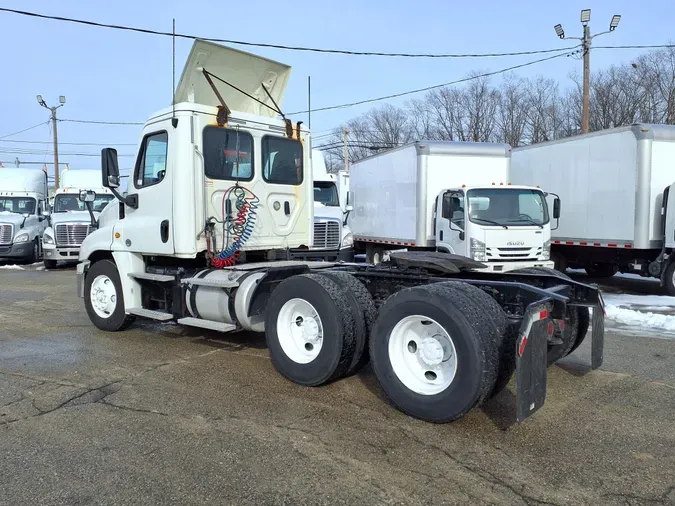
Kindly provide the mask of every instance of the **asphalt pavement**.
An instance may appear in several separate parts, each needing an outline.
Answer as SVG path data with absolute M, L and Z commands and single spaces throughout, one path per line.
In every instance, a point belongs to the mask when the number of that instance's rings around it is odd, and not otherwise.
M 96 330 L 86 316 L 81 299 L 76 298 L 74 271 L 0 270 L 0 505 L 187 504 L 555 504 L 675 504 L 675 341 L 607 332 L 604 367 L 596 372 L 588 370 L 589 343 L 550 370 L 546 405 L 523 424 L 514 423 L 514 398 L 510 389 L 456 423 L 441 425 L 430 424 L 407 417 L 388 404 L 371 371 L 321 388 L 302 388 L 282 378 L 272 367 L 262 336 L 243 333 L 225 335 L 168 324 L 137 323 L 126 332 L 111 334 Z

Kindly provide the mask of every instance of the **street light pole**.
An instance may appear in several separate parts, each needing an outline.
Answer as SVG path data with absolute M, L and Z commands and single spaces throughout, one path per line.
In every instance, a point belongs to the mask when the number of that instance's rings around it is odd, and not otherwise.
M 57 109 L 63 106 L 66 101 L 65 96 L 59 96 L 59 105 L 50 107 L 46 104 L 41 95 L 37 95 L 37 100 L 40 105 L 51 111 L 51 116 L 53 135 L 54 166 L 55 176 L 55 189 L 58 189 L 60 184 L 59 175 L 58 146 L 57 119 L 56 113 Z
M 581 41 L 582 52 L 583 56 L 583 69 L 582 124 L 581 126 L 582 134 L 588 133 L 590 125 L 590 55 L 592 39 L 598 36 L 609 33 L 615 30 L 621 20 L 621 15 L 614 15 L 610 21 L 609 30 L 591 35 L 589 26 L 591 9 L 585 9 L 581 11 L 581 22 L 583 26 L 583 37 L 566 37 L 561 24 L 554 25 L 554 28 L 559 38 L 565 40 L 572 39 Z

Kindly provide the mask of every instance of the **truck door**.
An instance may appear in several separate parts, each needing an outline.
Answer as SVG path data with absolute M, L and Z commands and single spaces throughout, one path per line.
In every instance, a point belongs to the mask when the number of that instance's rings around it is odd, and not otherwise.
M 113 241 L 113 249 L 150 254 L 170 254 L 174 253 L 173 228 L 173 212 L 172 163 L 169 153 L 170 138 L 175 130 L 168 126 L 168 122 L 156 124 L 154 130 L 144 136 L 133 172 L 127 186 L 127 194 L 137 194 L 138 205 L 137 209 L 124 205 L 124 216 L 115 227 L 115 233 L 120 232 L 120 239 Z
M 465 222 L 465 216 L 464 193 L 460 190 L 451 190 L 443 193 L 438 200 L 436 214 L 437 218 L 436 223 L 436 244 L 439 251 L 466 256 L 466 247 L 464 238 Z

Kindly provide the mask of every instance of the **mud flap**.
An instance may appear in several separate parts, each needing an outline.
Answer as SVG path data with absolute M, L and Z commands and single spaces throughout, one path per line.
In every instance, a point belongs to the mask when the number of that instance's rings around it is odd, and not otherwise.
M 522 422 L 544 405 L 546 393 L 548 367 L 547 360 L 547 353 L 548 349 L 546 328 L 545 323 L 549 316 L 547 306 L 539 305 L 529 309 L 522 321 L 516 346 L 516 389 L 517 421 Z
M 604 357 L 604 301 L 599 293 L 600 306 L 593 307 L 591 337 L 592 337 L 591 348 L 591 365 L 592 369 L 597 369 L 602 365 Z

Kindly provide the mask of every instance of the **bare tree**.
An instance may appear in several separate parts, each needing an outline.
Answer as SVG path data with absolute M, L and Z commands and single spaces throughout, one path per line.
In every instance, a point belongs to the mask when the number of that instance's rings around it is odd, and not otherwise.
M 517 77 L 510 75 L 504 81 L 500 95 L 500 101 L 496 119 L 497 126 L 500 140 L 514 147 L 518 147 L 524 142 L 524 138 L 527 125 L 529 104 L 524 85 L 525 81 Z

